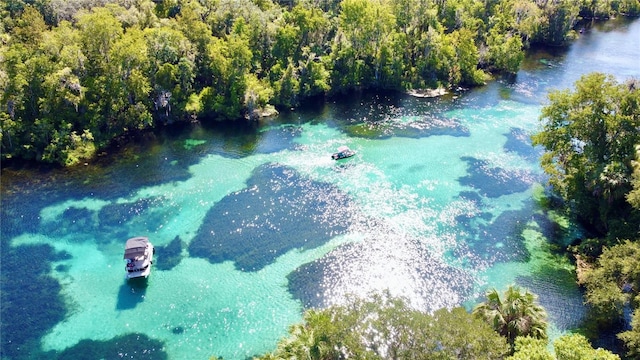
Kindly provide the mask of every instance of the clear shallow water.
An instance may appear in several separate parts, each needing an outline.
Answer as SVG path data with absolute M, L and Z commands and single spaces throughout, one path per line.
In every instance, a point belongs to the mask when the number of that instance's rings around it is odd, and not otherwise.
M 558 333 L 580 325 L 583 304 L 568 261 L 552 252 L 553 242 L 571 241 L 576 230 L 553 222 L 554 216 L 539 205 L 544 177 L 538 165 L 539 150 L 531 148 L 528 136 L 538 128 L 538 116 L 548 90 L 570 88 L 582 74 L 597 70 L 614 74 L 620 80 L 640 75 L 639 56 L 640 21 L 589 31 L 567 51 L 536 52 L 513 81 L 497 81 L 479 89 L 438 99 L 421 99 L 399 94 L 357 94 L 341 101 L 299 110 L 259 125 L 223 129 L 198 127 L 144 139 L 115 158 L 103 157 L 98 164 L 63 172 L 3 171 L 2 188 L 3 303 L 16 307 L 3 335 L 3 351 L 17 359 L 31 356 L 64 357 L 207 359 L 212 355 L 238 360 L 273 349 L 290 324 L 300 321 L 303 308 L 341 303 L 348 294 L 366 295 L 384 289 L 408 299 L 414 307 L 427 311 L 460 305 L 472 306 L 488 287 L 503 288 L 515 282 L 538 293 Z M 148 283 L 125 283 L 122 253 L 126 238 L 147 234 L 158 248 L 156 264 Z M 333 150 L 344 143 L 357 151 L 357 156 L 337 163 L 329 158 Z M 25 275 L 21 264 L 28 258 L 38 259 L 38 265 Z

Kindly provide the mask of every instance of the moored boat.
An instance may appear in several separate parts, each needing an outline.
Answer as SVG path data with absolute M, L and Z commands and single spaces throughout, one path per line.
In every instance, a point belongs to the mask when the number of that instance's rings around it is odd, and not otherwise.
M 352 156 L 355 155 L 355 151 L 351 150 L 349 147 L 345 146 L 340 146 L 337 150 L 337 152 L 332 155 L 332 159 L 337 160 L 347 158 Z
M 139 236 L 127 240 L 125 247 L 124 259 L 126 260 L 126 264 L 125 268 L 126 272 L 126 278 L 129 279 L 142 277 L 146 278 L 150 275 L 155 249 L 151 242 L 145 237 Z

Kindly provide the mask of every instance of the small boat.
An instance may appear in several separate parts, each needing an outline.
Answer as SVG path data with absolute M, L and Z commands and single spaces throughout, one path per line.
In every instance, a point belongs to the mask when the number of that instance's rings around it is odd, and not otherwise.
M 337 152 L 332 155 L 332 160 L 337 160 L 347 158 L 352 156 L 355 155 L 355 151 L 352 150 L 346 146 L 340 146 L 337 150 Z
M 155 248 L 149 241 L 147 237 L 135 237 L 127 240 L 125 247 L 124 259 L 126 260 L 126 278 L 130 279 L 143 277 L 146 278 L 149 276 L 153 262 L 153 256 L 155 252 Z

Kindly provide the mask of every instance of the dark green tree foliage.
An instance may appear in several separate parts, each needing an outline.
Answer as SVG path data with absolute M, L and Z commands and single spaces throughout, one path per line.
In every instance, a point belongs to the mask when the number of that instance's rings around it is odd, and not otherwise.
M 543 130 L 533 137 L 534 144 L 543 146 L 546 151 L 541 160 L 543 168 L 550 176 L 550 182 L 558 193 L 568 202 L 572 204 L 580 220 L 598 234 L 608 236 L 613 239 L 636 236 L 638 228 L 638 215 L 626 200 L 626 196 L 632 189 L 632 162 L 636 153 L 635 146 L 640 143 L 640 90 L 626 84 L 619 84 L 610 76 L 594 73 L 582 77 L 575 85 L 575 91 L 556 91 L 549 95 L 550 104 L 542 109 Z
M 308 310 L 305 314 L 303 324 L 298 324 L 291 327 L 287 338 L 281 339 L 275 352 L 262 356 L 257 359 L 406 359 L 499 359 L 509 351 L 505 339 L 494 332 L 490 327 L 461 308 L 439 310 L 431 315 L 412 309 L 404 301 L 384 295 L 373 295 L 370 300 L 353 299 L 343 306 L 335 306 L 322 310 Z
M 523 47 L 533 43 L 562 44 L 572 37 L 572 29 L 580 9 L 597 9 L 598 13 L 635 13 L 639 4 L 630 0 L 613 2 L 593 1 L 581 3 L 567 0 L 548 2 L 529 0 L 353 0 L 322 2 L 303 1 L 275 3 L 270 0 L 164 0 L 160 1 L 90 0 L 11 0 L 0 3 L 0 103 L 1 151 L 3 158 L 31 159 L 70 165 L 89 158 L 113 139 L 129 132 L 152 127 L 161 122 L 201 119 L 248 119 L 268 106 L 293 107 L 306 97 L 337 93 L 364 88 L 393 89 L 398 90 L 479 85 L 485 81 L 488 72 L 516 72 L 522 60 Z M 613 164 L 607 171 L 617 173 L 620 168 Z
M 601 323 L 605 324 L 618 321 L 622 317 L 624 307 L 630 305 L 637 308 L 640 303 L 640 242 L 628 240 L 609 248 L 605 248 L 594 267 L 584 271 L 581 282 L 586 289 L 585 299 L 595 310 Z
M 546 339 L 541 339 L 525 336 L 520 336 L 515 339 L 514 346 L 514 353 L 506 359 L 509 360 L 557 360 L 548 350 L 547 347 L 548 343 Z
M 637 16 L 640 12 L 640 2 L 633 0 L 607 1 L 605 0 L 582 0 L 581 5 L 580 15 L 586 18 L 608 19 L 616 14 L 624 14 L 632 16 Z
M 515 351 L 513 355 L 507 358 L 507 360 L 581 360 L 585 359 L 598 360 L 620 360 L 619 356 L 603 349 L 594 349 L 589 342 L 584 336 L 577 334 L 568 334 L 560 337 L 553 342 L 554 355 L 548 349 L 547 341 L 543 339 L 537 339 L 529 337 L 518 337 L 515 342 Z
M 599 348 L 594 350 L 586 337 L 578 334 L 571 334 L 569 335 L 565 335 L 557 339 L 553 343 L 554 351 L 558 360 L 579 360 L 583 359 L 606 360 L 618 360 L 619 356 L 607 350 Z
M 546 311 L 540 305 L 536 303 L 536 296 L 527 290 L 523 290 L 516 286 L 509 286 L 502 297 L 496 289 L 489 290 L 486 295 L 487 299 L 475 307 L 473 311 L 474 315 L 491 325 L 494 330 L 507 339 L 508 342 L 513 345 L 517 337 L 522 336 L 528 336 L 538 339 L 546 339 L 547 319 Z
M 558 1 L 545 1 L 542 9 L 541 19 L 538 30 L 532 38 L 532 42 L 553 45 L 563 45 L 575 37 L 575 33 L 572 29 L 578 17 L 579 7 L 579 3 L 573 0 L 560 0 Z
M 640 211 L 640 145 L 636 145 L 636 160 L 632 161 L 633 171 L 632 176 L 631 183 L 633 190 L 627 194 L 627 200 L 631 205 L 635 209 Z
M 635 311 L 634 311 L 631 323 L 631 329 L 618 334 L 618 336 L 625 344 L 627 352 L 628 357 L 634 359 L 640 358 L 640 311 L 637 306 Z

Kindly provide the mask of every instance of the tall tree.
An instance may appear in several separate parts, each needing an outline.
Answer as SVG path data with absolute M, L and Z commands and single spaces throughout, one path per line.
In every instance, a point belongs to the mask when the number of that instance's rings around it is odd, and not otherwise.
M 257 359 L 343 359 L 347 358 L 362 359 L 404 359 L 408 360 L 421 359 L 463 359 L 486 360 L 502 358 L 509 350 L 506 341 L 481 320 L 468 313 L 464 308 L 442 309 L 431 315 L 410 308 L 403 300 L 391 297 L 387 294 L 376 294 L 367 300 L 359 299 L 352 299 L 345 305 L 333 306 L 323 310 L 310 310 L 305 313 L 304 323 L 290 327 L 289 336 L 279 341 L 276 351 Z
M 377 83 L 380 78 L 380 71 L 383 64 L 383 49 L 387 49 L 394 38 L 395 28 L 395 17 L 389 3 L 384 0 L 345 0 L 340 4 L 341 10 L 338 17 L 339 25 L 339 33 L 332 54 L 337 65 L 334 69 L 334 79 L 343 79 L 342 81 L 336 80 L 336 82 L 347 88 L 360 86 L 367 87 Z
M 556 358 L 551 354 L 547 348 L 548 347 L 548 343 L 546 339 L 538 339 L 530 337 L 520 336 L 515 339 L 514 346 L 514 353 L 506 359 L 509 360 L 556 360 Z
M 515 339 L 519 336 L 529 336 L 540 339 L 546 339 L 547 317 L 545 310 L 541 306 L 536 303 L 536 296 L 527 290 L 523 290 L 516 286 L 509 286 L 502 297 L 496 289 L 489 290 L 486 295 L 486 300 L 474 308 L 473 314 L 484 320 L 491 325 L 496 332 L 505 337 L 510 344 L 514 344 Z
M 561 337 L 554 341 L 553 344 L 555 353 L 558 360 L 580 360 L 584 359 L 603 360 L 618 360 L 621 358 L 618 355 L 614 354 L 607 350 L 601 348 L 595 349 L 592 347 L 587 338 L 579 334 L 569 334 Z
M 631 329 L 618 334 L 618 338 L 620 338 L 625 344 L 627 352 L 627 357 L 635 359 L 640 358 L 640 309 L 637 307 L 635 311 L 634 311 L 631 323 Z
M 577 20 L 579 11 L 579 3 L 572 0 L 560 0 L 556 1 L 548 1 L 540 2 L 542 10 L 540 26 L 532 40 L 533 43 L 539 43 L 553 45 L 564 45 L 576 34 L 572 30 Z
M 543 339 L 536 339 L 529 337 L 517 337 L 515 344 L 515 351 L 513 355 L 507 358 L 507 360 L 582 360 L 586 359 L 595 360 L 620 360 L 619 356 L 601 348 L 594 349 L 589 342 L 584 336 L 577 334 L 568 334 L 560 337 L 553 342 L 554 355 L 549 351 L 547 341 Z
M 633 190 L 627 194 L 627 200 L 636 210 L 640 210 L 640 145 L 636 145 L 636 160 L 632 161 L 633 170 L 631 183 Z
M 149 62 L 149 75 L 153 102 L 157 117 L 165 119 L 172 114 L 178 117 L 182 115 L 192 89 L 195 76 L 195 53 L 193 45 L 185 35 L 180 31 L 168 26 L 145 30 Z
M 110 60 L 109 53 L 112 46 L 122 35 L 124 31 L 122 24 L 113 14 L 109 9 L 100 7 L 101 8 L 95 8 L 90 11 L 81 11 L 78 15 L 77 25 L 80 30 L 80 40 L 88 60 L 89 76 L 98 76 L 104 73 Z
M 586 289 L 586 301 L 599 312 L 602 320 L 617 321 L 622 316 L 624 307 L 633 302 L 640 302 L 640 242 L 627 240 L 617 245 L 604 249 L 595 266 L 585 270 L 581 278 L 581 283 Z
M 542 131 L 533 136 L 533 143 L 544 147 L 546 151 L 541 158 L 541 164 L 550 177 L 551 186 L 569 203 L 573 205 L 579 219 L 598 234 L 624 238 L 637 232 L 638 225 L 637 220 L 631 222 L 633 214 L 624 196 L 631 191 L 632 161 L 634 157 L 636 144 L 640 144 L 640 90 L 633 86 L 618 84 L 614 78 L 601 73 L 593 73 L 584 76 L 575 83 L 575 91 L 554 91 L 549 94 L 550 104 L 543 108 L 541 118 L 544 122 Z

